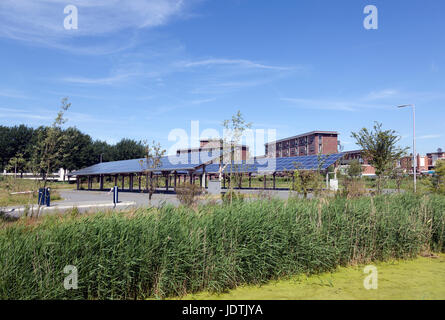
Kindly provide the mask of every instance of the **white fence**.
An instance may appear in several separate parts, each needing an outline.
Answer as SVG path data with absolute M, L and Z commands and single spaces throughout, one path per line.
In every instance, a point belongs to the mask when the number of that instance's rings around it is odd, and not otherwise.
M 0 176 L 9 176 L 23 179 L 34 180 L 43 180 L 42 176 L 41 175 L 37 175 L 33 173 L 12 173 L 4 171 L 3 173 L 0 173 Z M 49 174 L 47 179 L 49 180 L 56 181 L 69 181 L 69 177 L 67 175 L 69 172 L 63 169 L 58 169 L 60 170 L 56 173 Z

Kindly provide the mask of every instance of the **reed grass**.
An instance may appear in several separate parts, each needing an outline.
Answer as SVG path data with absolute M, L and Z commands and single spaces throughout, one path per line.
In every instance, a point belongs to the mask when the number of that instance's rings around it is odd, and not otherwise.
M 129 213 L 108 212 L 84 216 L 47 217 L 41 220 L 24 220 L 0 228 L 0 299 L 137 299 L 173 297 L 201 291 L 223 292 L 243 284 L 261 284 L 271 280 L 299 274 L 315 274 L 334 270 L 339 266 L 393 259 L 410 259 L 424 252 L 443 251 L 445 243 L 445 197 L 403 194 L 351 199 L 338 198 L 309 200 L 298 199 L 246 202 L 235 202 L 231 205 L 207 205 L 194 209 L 168 206 L 157 209 L 142 209 Z M 65 290 L 63 284 L 66 275 L 62 271 L 67 264 L 78 267 L 78 290 Z

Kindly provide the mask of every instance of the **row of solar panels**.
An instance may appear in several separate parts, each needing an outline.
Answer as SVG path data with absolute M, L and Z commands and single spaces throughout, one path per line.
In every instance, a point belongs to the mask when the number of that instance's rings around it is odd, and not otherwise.
M 325 170 L 343 157 L 343 154 L 331 154 L 333 155 L 311 156 L 290 157 L 280 158 L 272 158 L 256 159 L 250 163 L 250 161 L 224 166 L 224 173 L 251 173 L 266 174 L 276 172 L 282 172 L 291 171 L 296 169 L 303 170 Z M 220 164 L 210 164 L 205 167 L 205 171 L 208 173 L 218 173 L 220 169 Z M 199 169 L 196 173 L 201 173 L 203 169 Z
M 219 157 L 210 155 L 206 152 L 196 152 L 192 153 L 163 157 L 160 161 L 160 165 L 154 168 L 152 164 L 148 165 L 146 159 L 138 159 L 110 162 L 97 164 L 71 173 L 70 175 L 84 176 L 91 175 L 140 173 L 150 171 L 155 173 L 168 172 L 177 172 L 182 174 L 186 174 L 191 170 L 198 174 L 201 174 L 204 166 L 207 173 L 218 173 L 220 169 L 220 164 L 211 162 Z M 289 171 L 297 169 L 302 170 L 325 170 L 344 156 L 343 152 L 338 154 L 305 156 L 280 158 L 257 158 L 239 163 L 224 165 L 224 173 L 236 172 L 245 173 L 268 173 Z

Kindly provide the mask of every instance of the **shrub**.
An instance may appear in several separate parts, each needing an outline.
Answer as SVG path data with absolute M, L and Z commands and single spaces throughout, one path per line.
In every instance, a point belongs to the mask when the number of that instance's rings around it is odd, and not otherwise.
M 243 202 L 245 197 L 245 195 L 239 192 L 236 192 L 232 190 L 233 191 L 230 191 L 221 195 L 222 199 L 224 204 L 230 204 L 234 202 Z
M 346 178 L 344 181 L 344 189 L 340 192 L 342 192 L 342 196 L 349 198 L 361 197 L 367 193 L 365 185 L 365 183 L 359 179 L 353 178 Z
M 195 205 L 197 200 L 197 196 L 202 194 L 204 190 L 203 189 L 203 188 L 196 184 L 192 184 L 187 182 L 185 183 L 180 185 L 176 187 L 176 193 L 177 197 L 181 204 L 185 205 L 186 206 L 190 206 Z

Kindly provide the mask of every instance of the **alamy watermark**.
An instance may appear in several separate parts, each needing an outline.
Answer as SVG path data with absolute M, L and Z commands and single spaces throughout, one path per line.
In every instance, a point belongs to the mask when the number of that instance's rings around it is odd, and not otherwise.
M 65 30 L 78 30 L 78 8 L 74 5 L 70 4 L 65 7 L 64 10 L 65 17 L 63 23 Z M 366 16 L 363 21 L 363 25 L 365 29 L 370 30 L 378 30 L 378 8 L 374 5 L 368 5 L 364 8 L 363 12 Z
M 378 29 L 378 10 L 376 6 L 374 5 L 367 5 L 364 9 L 363 13 L 367 15 L 364 20 L 363 23 L 364 28 L 368 30 L 374 30 Z
M 168 141 L 175 142 L 168 151 L 168 159 L 171 164 L 185 164 L 208 163 L 218 158 L 222 158 L 223 163 L 242 163 L 246 165 L 260 165 L 263 171 L 275 171 L 276 167 L 275 157 L 265 157 L 257 158 L 251 154 L 264 154 L 265 145 L 276 140 L 276 129 L 246 129 L 241 132 L 225 129 L 221 132 L 212 128 L 206 128 L 201 131 L 199 121 L 191 121 L 189 133 L 186 129 L 178 128 L 171 130 L 168 136 Z M 206 140 L 211 143 L 201 147 L 201 140 Z M 274 145 L 272 144 L 268 154 L 274 154 Z M 249 150 L 243 149 L 243 146 L 249 147 Z M 178 151 L 184 150 L 184 154 Z M 204 151 L 202 152 L 191 152 L 193 151 Z M 249 152 L 250 157 L 245 153 Z M 184 156 L 189 154 L 191 156 Z
M 72 5 L 67 5 L 64 9 L 64 14 L 66 14 L 67 15 L 64 20 L 63 24 L 65 29 L 68 30 L 77 30 L 78 28 L 78 10 L 76 6 Z
M 67 290 L 78 289 L 78 271 L 76 266 L 70 265 L 66 265 L 63 271 L 63 272 L 68 275 L 65 277 L 64 282 L 64 288 Z
M 377 267 L 372 265 L 368 265 L 363 269 L 364 274 L 367 274 L 363 282 L 364 288 L 367 290 L 377 290 L 378 288 L 378 272 Z

